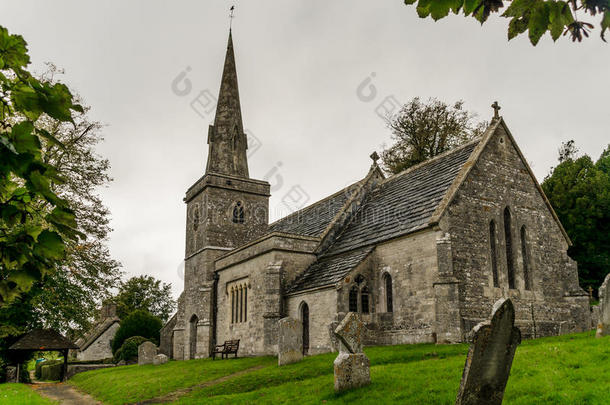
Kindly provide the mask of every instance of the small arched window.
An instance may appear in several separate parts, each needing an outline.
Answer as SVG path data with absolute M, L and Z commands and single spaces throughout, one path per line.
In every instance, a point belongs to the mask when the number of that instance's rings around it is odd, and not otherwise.
M 232 220 L 235 223 L 241 224 L 244 223 L 244 208 L 240 200 L 235 205 L 233 209 Z
M 366 286 L 362 288 L 361 293 L 361 307 L 362 311 L 360 312 L 367 314 L 370 312 L 369 305 L 369 291 L 367 287 Z
M 392 283 L 392 279 L 390 275 L 391 274 L 386 273 L 384 276 L 384 280 L 386 304 L 386 312 L 393 312 L 393 300 Z
M 353 286 L 350 290 L 349 295 L 349 312 L 358 312 L 358 290 L 357 286 Z
M 499 287 L 498 273 L 497 260 L 496 237 L 496 226 L 494 221 L 492 220 L 489 225 L 490 254 L 492 271 L 493 283 L 493 287 Z
M 514 261 L 512 243 L 512 234 L 511 215 L 510 211 L 507 206 L 504 211 L 504 222 L 505 238 L 506 252 L 508 284 L 510 289 L 515 289 L 515 280 Z
M 526 230 L 524 225 L 523 227 L 522 225 L 520 233 L 521 245 L 521 249 L 523 265 L 523 274 L 525 287 L 526 291 L 531 289 L 531 275 L 529 259 L 529 254 L 527 246 Z

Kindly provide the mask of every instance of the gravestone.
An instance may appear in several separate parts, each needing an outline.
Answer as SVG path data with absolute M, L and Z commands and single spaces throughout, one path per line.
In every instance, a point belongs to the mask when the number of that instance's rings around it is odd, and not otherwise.
M 339 324 L 339 322 L 335 321 L 334 321 L 329 324 L 328 329 L 329 334 L 330 338 L 330 343 L 331 351 L 336 352 L 334 351 L 339 351 L 340 347 L 340 343 L 337 337 L 334 332 Z
M 608 274 L 599 290 L 599 319 L 598 321 L 596 337 L 606 336 L 610 335 L 610 274 Z
M 153 364 L 156 365 L 164 364 L 168 362 L 168 356 L 164 354 L 157 354 L 153 359 Z
M 138 365 L 152 364 L 154 358 L 157 354 L 157 348 L 155 344 L 149 341 L 147 341 L 138 346 Z
M 519 329 L 514 326 L 515 312 L 514 307 L 510 299 L 501 299 L 494 304 L 492 311 L 491 321 L 481 322 L 473 328 L 470 337 L 471 342 L 457 398 L 455 405 L 501 405 L 516 348 L 521 343 L 521 334 Z
M 278 366 L 294 363 L 303 359 L 303 329 L 302 322 L 293 318 L 287 317 L 279 320 L 278 323 Z
M 364 386 L 370 384 L 370 362 L 367 356 L 362 352 L 365 327 L 359 315 L 350 311 L 346 316 L 339 324 L 334 332 L 340 343 L 340 352 L 334 362 L 334 388 L 336 392 Z
M 6 369 L 6 382 L 9 383 L 16 383 L 18 382 L 17 377 L 17 367 L 11 366 L 7 366 Z

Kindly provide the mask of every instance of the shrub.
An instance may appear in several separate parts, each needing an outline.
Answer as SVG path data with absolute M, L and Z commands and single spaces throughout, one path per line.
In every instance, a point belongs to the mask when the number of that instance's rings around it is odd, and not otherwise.
M 134 336 L 140 336 L 150 340 L 154 343 L 158 345 L 160 334 L 160 330 L 162 326 L 161 320 L 148 312 L 141 310 L 136 310 L 129 315 L 122 321 L 112 342 L 112 350 L 116 358 L 116 353 L 127 339 Z
M 122 346 L 116 351 L 114 359 L 116 363 L 124 359 L 127 362 L 138 358 L 138 347 L 143 343 L 151 340 L 140 336 L 134 336 L 125 340 Z

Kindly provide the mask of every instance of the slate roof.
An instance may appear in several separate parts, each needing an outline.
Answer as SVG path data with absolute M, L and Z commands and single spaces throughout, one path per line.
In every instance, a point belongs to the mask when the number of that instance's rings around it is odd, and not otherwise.
M 26 334 L 22 337 L 19 340 L 9 347 L 10 350 L 51 350 L 78 349 L 76 345 L 53 329 L 36 329 Z
M 288 293 L 292 292 L 335 284 L 340 281 L 355 267 L 365 259 L 374 248 L 373 246 L 355 250 L 339 255 L 322 257 L 314 263 L 292 283 L 291 287 L 287 291 Z
M 406 234 L 426 226 L 432 215 L 459 172 L 470 156 L 479 141 L 479 139 L 431 160 L 386 179 L 369 194 L 361 208 L 328 250 L 329 255 L 377 243 Z
M 300 276 L 292 284 L 288 289 L 288 293 L 335 284 L 343 278 L 369 254 L 377 243 L 403 235 L 427 226 L 431 217 L 458 174 L 471 155 L 480 140 L 476 140 L 384 180 L 366 197 L 361 207 L 327 251 L 323 254 Z
M 316 237 L 321 236 L 325 229 L 357 188 L 360 183 L 359 181 L 341 190 L 336 193 L 279 220 L 269 225 L 269 233 L 278 232 L 302 235 Z

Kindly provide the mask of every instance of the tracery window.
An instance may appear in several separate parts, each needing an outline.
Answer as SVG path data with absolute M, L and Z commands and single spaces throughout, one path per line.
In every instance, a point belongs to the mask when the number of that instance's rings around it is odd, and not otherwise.
M 361 312 L 367 314 L 370 312 L 369 305 L 369 292 L 367 287 L 366 286 L 362 288 L 360 296 L 361 296 Z
M 358 312 L 358 288 L 357 286 L 353 286 L 350 290 L 349 295 L 349 312 Z
M 521 249 L 523 265 L 523 273 L 525 288 L 525 290 L 531 290 L 531 278 L 530 261 L 528 247 L 527 248 L 526 231 L 525 226 L 522 226 L 520 234 L 521 244 Z
M 244 209 L 243 205 L 241 201 L 238 201 L 235 205 L 233 209 L 232 218 L 232 222 L 240 224 L 244 223 Z
M 496 226 L 494 221 L 492 220 L 489 225 L 490 254 L 493 280 L 493 287 L 499 287 L 498 271 L 497 262 L 497 257 L 496 234 Z
M 508 284 L 510 289 L 515 289 L 515 278 L 514 261 L 512 243 L 512 234 L 511 215 L 510 211 L 507 206 L 504 211 L 504 222 L 505 238 L 506 252 Z
M 383 278 L 384 282 L 385 290 L 386 312 L 393 312 L 393 300 L 392 283 L 392 279 L 390 275 L 391 274 L 386 273 Z
M 242 323 L 247 321 L 247 307 L 248 309 L 247 301 L 248 297 L 247 291 L 248 289 L 247 282 L 242 282 L 244 283 L 237 284 L 230 287 L 231 315 L 231 323 Z

